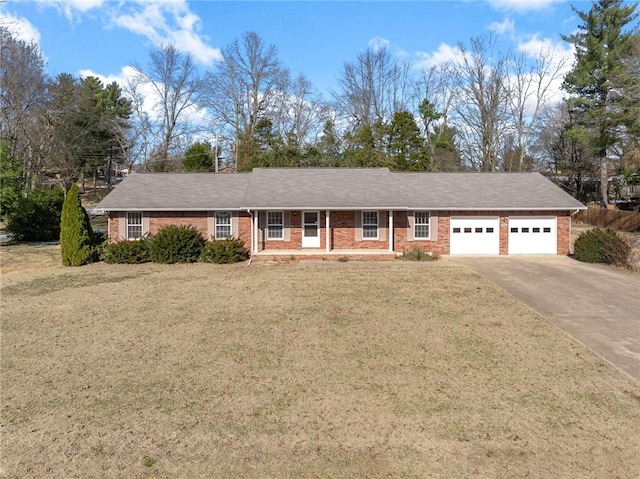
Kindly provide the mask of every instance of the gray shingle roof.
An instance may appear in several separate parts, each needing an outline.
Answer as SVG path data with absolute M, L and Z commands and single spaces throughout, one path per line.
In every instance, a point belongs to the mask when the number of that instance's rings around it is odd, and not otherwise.
M 244 193 L 249 182 L 250 174 L 246 173 L 232 174 L 186 173 L 136 173 L 130 175 L 114 188 L 99 204 L 98 208 L 109 210 L 165 210 L 180 211 L 209 210 L 218 207 L 226 209 L 240 209 L 243 205 Z
M 385 168 L 255 168 L 252 173 L 224 174 L 196 173 L 144 173 L 132 174 L 114 189 L 97 207 L 108 210 L 175 210 L 250 209 L 389 209 L 473 210 L 567 210 L 584 209 L 583 205 L 538 173 L 393 173 Z

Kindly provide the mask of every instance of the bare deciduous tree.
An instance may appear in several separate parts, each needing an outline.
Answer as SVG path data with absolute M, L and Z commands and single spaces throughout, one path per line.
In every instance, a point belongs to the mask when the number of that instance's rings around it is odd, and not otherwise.
M 194 127 L 189 118 L 189 114 L 196 112 L 200 106 L 203 89 L 203 82 L 191 55 L 181 52 L 172 43 L 151 51 L 149 55 L 149 62 L 145 68 L 137 64 L 132 65 L 138 75 L 129 86 L 129 94 L 134 93 L 134 104 L 136 95 L 144 94 L 146 101 L 151 100 L 153 104 L 153 115 L 144 115 L 140 119 L 145 128 L 151 128 L 156 141 L 153 150 L 157 161 L 164 161 L 178 154 L 188 141 Z
M 550 90 L 553 84 L 560 80 L 568 59 L 562 57 L 558 58 L 554 51 L 549 46 L 544 46 L 538 51 L 534 64 L 528 63 L 524 54 L 515 55 L 511 61 L 511 71 L 507 78 L 507 85 L 510 102 L 509 107 L 511 120 L 510 135 L 512 146 L 510 150 L 513 156 L 510 161 L 503 161 L 506 170 L 521 171 L 528 169 L 524 159 L 529 155 L 530 144 L 532 140 L 533 128 L 542 108 L 550 101 Z
M 276 46 L 266 46 L 260 36 L 254 32 L 249 32 L 243 35 L 242 40 L 236 39 L 222 51 L 223 59 L 214 72 L 207 75 L 208 93 L 207 106 L 220 124 L 220 127 L 232 135 L 236 144 L 237 168 L 242 169 L 248 160 L 243 153 L 243 147 L 248 143 L 259 121 L 266 118 L 271 119 L 279 107 L 279 102 L 289 83 L 289 72 L 282 65 L 278 58 Z
M 21 168 L 27 186 L 33 185 L 39 173 L 40 160 L 38 154 L 40 147 L 41 137 L 35 134 L 36 120 L 41 113 L 46 101 L 46 77 L 44 69 L 44 58 L 36 45 L 14 38 L 6 28 L 0 26 L 0 139 L 7 143 L 9 156 L 15 159 L 21 159 Z
M 343 71 L 338 79 L 340 90 L 334 93 L 336 108 L 354 128 L 364 125 L 372 125 L 378 122 L 389 122 L 395 112 L 407 110 L 409 103 L 411 91 L 411 83 L 409 75 L 410 61 L 397 62 L 386 47 L 370 48 L 358 54 L 354 63 L 344 63 Z
M 475 170 L 493 171 L 499 166 L 499 152 L 503 135 L 505 131 L 508 102 L 507 75 L 507 57 L 497 50 L 495 38 L 491 36 L 471 38 L 469 48 L 462 43 L 459 44 L 460 56 L 454 67 L 454 84 L 455 100 L 453 110 L 460 150 L 466 162 Z

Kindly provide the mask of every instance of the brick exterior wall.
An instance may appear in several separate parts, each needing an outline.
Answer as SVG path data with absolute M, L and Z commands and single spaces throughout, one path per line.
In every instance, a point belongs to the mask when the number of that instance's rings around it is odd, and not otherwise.
M 166 225 L 173 224 L 178 226 L 187 225 L 193 226 L 201 232 L 203 238 L 208 239 L 212 237 L 215 232 L 209 231 L 208 218 L 208 212 L 204 211 L 198 212 L 143 212 L 143 234 L 148 234 L 153 235 L 161 228 Z M 124 216 L 125 212 L 110 212 L 108 216 L 108 229 L 109 241 L 112 243 L 124 240 L 126 236 Z M 244 240 L 246 248 L 250 248 L 251 228 L 251 216 L 246 212 L 237 212 L 237 236 Z
M 152 235 L 156 234 L 162 227 L 172 224 L 178 226 L 192 226 L 199 230 L 205 239 L 209 238 L 207 223 L 207 212 L 150 212 L 143 215 L 149 217 L 149 234 Z
M 508 255 L 509 226 L 508 221 L 509 216 L 557 216 L 557 255 L 566 255 L 570 254 L 571 230 L 571 217 L 569 211 L 503 211 L 499 212 L 491 211 L 443 211 L 437 212 L 437 237 L 429 240 L 411 240 L 408 234 L 409 226 L 407 211 L 393 211 L 394 231 L 394 251 L 398 253 L 417 247 L 427 252 L 436 252 L 442 255 L 450 255 L 450 216 L 500 216 L 500 255 Z M 330 250 L 351 249 L 388 249 L 387 212 L 379 213 L 380 234 L 377 240 L 357 239 L 356 211 L 330 211 Z M 258 251 L 269 250 L 293 250 L 302 249 L 302 211 L 287 212 L 289 222 L 284 226 L 289 228 L 284 240 L 270 240 L 266 238 L 266 220 L 260 214 Z M 212 232 L 208 232 L 207 220 L 208 216 L 207 211 L 199 212 L 145 212 L 143 217 L 148 218 L 148 233 L 153 234 L 166 224 L 190 225 L 200 230 L 205 238 L 209 238 Z M 109 212 L 108 231 L 111 243 L 124 239 L 126 231 L 121 231 L 124 213 Z M 251 232 L 252 228 L 251 215 L 246 212 L 239 212 L 237 220 L 238 237 L 243 240 L 247 248 L 251 248 Z M 321 251 L 326 249 L 326 219 L 324 211 L 320 211 L 319 230 Z

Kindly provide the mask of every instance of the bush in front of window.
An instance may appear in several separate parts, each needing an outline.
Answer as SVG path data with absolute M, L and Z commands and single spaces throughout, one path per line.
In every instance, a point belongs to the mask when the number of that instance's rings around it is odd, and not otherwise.
M 418 261 L 434 261 L 440 259 L 437 253 L 428 254 L 419 248 L 415 247 L 404 251 L 403 253 L 399 258 L 403 260 Z
M 67 193 L 62 208 L 60 227 L 60 243 L 62 260 L 63 266 L 79 266 L 87 264 L 93 261 L 95 253 L 93 234 L 89 218 L 81 203 L 78 186 L 74 183 Z
M 216 239 L 208 241 L 203 248 L 200 261 L 219 264 L 227 264 L 239 262 L 247 260 L 249 257 L 249 252 L 242 240 L 231 237 L 224 239 Z
M 575 258 L 581 262 L 610 264 L 620 266 L 628 266 L 631 248 L 618 233 L 610 229 L 604 229 L 596 228 L 584 232 L 577 238 L 574 244 L 574 250 Z
M 150 239 L 150 257 L 153 262 L 166 264 L 181 263 L 190 263 L 198 261 L 201 255 L 205 242 L 199 230 L 192 226 L 188 225 L 177 226 L 175 225 L 167 225 L 162 228 L 154 235 Z
M 102 257 L 105 262 L 111 264 L 139 264 L 146 263 L 151 261 L 150 254 L 150 243 L 148 239 L 142 239 L 135 241 L 123 241 L 106 245 L 102 252 Z

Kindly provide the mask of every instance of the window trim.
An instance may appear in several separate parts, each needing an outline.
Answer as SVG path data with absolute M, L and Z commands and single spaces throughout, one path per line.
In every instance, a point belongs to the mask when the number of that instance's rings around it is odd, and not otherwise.
M 272 210 L 266 212 L 266 240 L 271 241 L 284 241 L 285 237 L 284 226 L 284 211 L 280 210 Z M 270 214 L 273 213 L 281 214 L 280 215 L 281 222 L 277 223 L 270 223 Z M 280 235 L 279 237 L 272 237 L 271 234 L 272 230 L 271 227 L 279 227 Z M 278 230 L 273 230 L 274 231 Z
M 137 212 L 133 211 L 131 212 L 127 211 L 125 215 L 125 235 L 127 240 L 140 240 L 144 235 L 144 221 L 142 212 Z M 130 228 L 135 227 L 140 229 L 140 236 L 132 236 L 130 233 Z M 139 217 L 139 222 L 134 223 L 130 221 L 131 217 L 134 216 Z
M 224 239 L 232 237 L 233 233 L 232 222 L 232 213 L 229 211 L 215 211 L 214 214 L 214 239 Z M 224 227 L 229 229 L 229 235 L 225 236 L 218 235 L 218 227 Z M 219 223 L 219 218 L 223 218 L 223 214 L 228 223 Z
M 366 210 L 361 212 L 361 222 L 362 240 L 379 240 L 380 221 L 379 212 L 376 210 Z M 371 236 L 365 236 L 365 227 L 367 226 L 371 227 L 374 226 L 374 223 L 365 223 L 365 215 L 369 213 L 374 213 L 376 218 L 375 227 L 375 237 Z
M 431 212 L 424 210 L 418 210 L 414 211 L 413 218 L 413 240 L 431 240 Z M 428 233 L 427 236 L 418 236 L 418 226 L 424 226 L 427 225 L 427 229 Z M 419 223 L 418 218 L 420 214 L 426 214 L 426 223 Z

